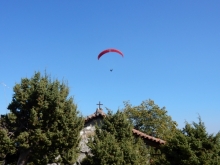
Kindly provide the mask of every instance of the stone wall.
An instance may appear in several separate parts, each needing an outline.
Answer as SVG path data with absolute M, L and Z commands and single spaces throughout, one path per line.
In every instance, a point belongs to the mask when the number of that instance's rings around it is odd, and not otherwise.
M 79 144 L 80 149 L 80 153 L 76 163 L 74 165 L 80 164 L 80 163 L 86 156 L 86 154 L 91 154 L 90 149 L 87 145 L 87 144 L 89 140 L 89 138 L 95 134 L 95 129 L 96 123 L 99 127 L 100 126 L 102 118 L 101 117 L 90 121 L 90 122 L 85 123 L 84 127 L 80 132 L 81 140 Z

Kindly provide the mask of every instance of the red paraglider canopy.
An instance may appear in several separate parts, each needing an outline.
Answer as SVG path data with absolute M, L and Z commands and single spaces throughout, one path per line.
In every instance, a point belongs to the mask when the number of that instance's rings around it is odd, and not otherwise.
M 120 51 L 116 49 L 112 48 L 104 50 L 98 55 L 98 59 L 99 61 L 100 57 L 107 53 L 112 52 L 118 53 L 119 54 L 123 57 L 124 57 L 123 53 Z

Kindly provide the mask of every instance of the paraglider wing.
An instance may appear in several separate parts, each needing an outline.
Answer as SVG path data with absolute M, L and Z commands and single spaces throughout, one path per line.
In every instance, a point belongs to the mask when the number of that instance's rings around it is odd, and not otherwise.
M 110 52 L 114 52 L 119 54 L 123 57 L 124 56 L 122 52 L 116 49 L 110 48 L 112 49 L 107 49 L 102 51 L 98 56 L 98 61 L 100 58 L 101 57 L 105 54 Z

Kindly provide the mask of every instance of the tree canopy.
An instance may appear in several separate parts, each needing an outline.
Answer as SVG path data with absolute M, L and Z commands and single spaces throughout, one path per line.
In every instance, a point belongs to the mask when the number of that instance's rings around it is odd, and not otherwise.
M 149 160 L 148 153 L 146 146 L 142 140 L 133 136 L 132 131 L 133 127 L 126 117 L 122 112 L 118 111 L 114 114 L 109 111 L 107 115 L 103 120 L 101 127 L 96 127 L 96 131 L 94 136 L 90 140 L 88 144 L 91 150 L 92 154 L 88 155 L 82 163 L 84 165 L 119 165 L 117 164 L 124 165 L 131 165 L 135 164 L 138 165 L 147 164 Z
M 13 136 L 13 133 L 8 130 L 6 126 L 5 119 L 3 115 L 1 115 L 0 122 L 0 140 L 1 138 L 0 143 L 0 159 L 3 160 L 6 158 L 7 153 L 9 153 L 14 154 L 15 152 L 15 148 L 12 138 L 11 140 L 11 136 Z
M 52 81 L 49 75 L 41 76 L 40 72 L 36 72 L 32 78 L 25 78 L 21 79 L 21 83 L 15 85 L 13 89 L 14 92 L 12 100 L 8 107 L 10 113 L 4 116 L 6 129 L 0 131 L 0 136 L 4 137 L 5 141 L 11 145 L 10 140 L 14 142 L 16 146 L 16 152 L 19 153 L 19 157 L 18 164 L 25 164 L 27 161 L 36 164 L 45 164 L 49 162 L 56 162 L 73 163 L 76 161 L 79 141 L 80 140 L 79 133 L 83 126 L 84 122 L 82 117 L 80 116 L 72 97 L 69 97 L 69 87 L 63 82 L 61 83 L 57 80 Z M 6 135 L 8 131 L 14 133 L 9 139 Z M 3 151 L 6 153 L 11 151 Z
M 177 124 L 167 113 L 165 107 L 161 108 L 155 104 L 153 100 L 146 100 L 137 106 L 133 106 L 128 102 L 124 102 L 125 107 L 120 112 L 119 110 L 115 113 L 109 111 L 101 123 L 101 126 L 96 126 L 95 134 L 90 137 L 88 144 L 91 151 L 83 161 L 81 165 L 136 165 L 149 164 L 152 159 L 151 165 L 162 165 L 218 165 L 220 161 L 220 132 L 216 134 L 208 134 L 206 130 L 205 126 L 200 117 L 198 123 L 194 122 L 191 124 L 187 123 L 183 129 L 177 129 Z M 80 137 L 80 133 L 84 124 L 84 120 L 78 110 L 73 98 L 69 96 L 69 89 L 66 83 L 56 80 L 51 80 L 50 76 L 46 74 L 43 76 L 37 71 L 32 78 L 22 78 L 20 83 L 16 84 L 13 89 L 14 93 L 11 102 L 8 107 L 9 113 L 5 115 L 1 115 L 0 122 L 0 161 L 5 160 L 4 164 L 11 164 L 24 165 L 28 162 L 30 164 L 37 164 L 58 163 L 71 164 L 75 163 L 78 157 Z M 142 139 L 133 135 L 132 130 L 133 128 L 166 141 L 165 145 L 158 149 L 147 146 Z
M 192 124 L 186 123 L 185 127 L 181 130 L 177 131 L 176 133 L 167 143 L 162 149 L 162 152 L 165 156 L 165 162 L 159 162 L 163 164 L 174 165 L 176 164 L 181 165 L 219 165 L 220 161 L 220 133 L 215 134 L 217 135 L 209 134 L 207 132 L 205 126 L 200 117 L 199 116 L 199 121 L 198 123 L 194 122 Z
M 139 130 L 149 135 L 151 135 L 160 138 L 164 140 L 171 138 L 175 131 L 177 126 L 176 122 L 172 120 L 171 116 L 168 115 L 166 110 L 165 107 L 161 108 L 157 105 L 153 102 L 155 101 L 148 99 L 150 100 L 143 101 L 140 105 L 136 106 L 132 106 L 129 102 L 124 102 L 125 105 L 124 112 L 126 114 L 133 125 L 135 129 Z

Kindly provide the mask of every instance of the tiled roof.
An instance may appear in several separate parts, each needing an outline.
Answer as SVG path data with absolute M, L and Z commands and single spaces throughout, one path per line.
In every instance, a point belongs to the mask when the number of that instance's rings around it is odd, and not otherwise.
M 132 132 L 137 135 L 143 138 L 157 143 L 164 144 L 165 144 L 165 141 L 158 138 L 156 138 L 152 136 L 146 134 L 142 132 L 135 129 L 132 129 Z
M 142 132 L 135 129 L 132 129 L 133 134 L 137 135 L 147 140 L 157 143 L 161 144 L 165 144 L 166 142 L 164 140 L 157 138 L 154 137 L 146 134 Z M 102 111 L 104 110 L 100 109 L 97 108 L 96 112 L 91 115 L 86 117 L 85 121 L 86 123 L 92 120 L 93 119 L 94 119 L 98 117 L 104 117 L 107 115 Z
M 96 112 L 91 115 L 86 117 L 85 122 L 87 122 L 97 117 L 101 117 L 99 116 L 104 117 L 107 115 L 102 111 L 104 110 L 100 109 L 97 108 Z

